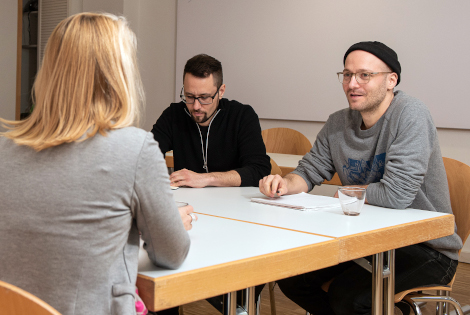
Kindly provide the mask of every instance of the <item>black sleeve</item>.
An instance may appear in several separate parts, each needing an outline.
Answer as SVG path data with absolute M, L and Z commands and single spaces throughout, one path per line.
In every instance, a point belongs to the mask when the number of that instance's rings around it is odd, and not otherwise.
M 154 135 L 154 139 L 158 142 L 161 152 L 165 156 L 166 152 L 171 151 L 173 148 L 172 137 L 171 108 L 169 107 L 164 110 L 164 111 L 153 126 L 151 131 Z
M 270 158 L 266 154 L 266 149 L 262 138 L 259 120 L 257 115 L 251 106 L 248 106 L 241 120 L 241 125 L 239 131 L 238 143 L 240 155 L 239 156 L 239 160 L 242 167 L 235 169 L 239 174 L 241 178 L 241 186 L 259 186 L 259 180 L 270 174 L 271 170 Z

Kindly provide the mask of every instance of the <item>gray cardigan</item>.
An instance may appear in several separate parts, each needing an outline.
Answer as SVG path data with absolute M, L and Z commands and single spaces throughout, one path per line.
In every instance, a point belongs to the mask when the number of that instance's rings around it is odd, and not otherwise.
M 26 146 L 19 146 L 9 139 L 0 136 L 0 280 L 13 284 L 39 297 L 64 314 L 135 314 L 134 295 L 138 264 L 139 236 L 140 231 L 150 258 L 156 265 L 167 268 L 177 268 L 183 261 L 188 253 L 190 242 L 172 197 L 166 165 L 153 134 L 131 127 L 109 132 L 107 136 L 97 135 L 82 142 L 64 144 L 38 152 Z

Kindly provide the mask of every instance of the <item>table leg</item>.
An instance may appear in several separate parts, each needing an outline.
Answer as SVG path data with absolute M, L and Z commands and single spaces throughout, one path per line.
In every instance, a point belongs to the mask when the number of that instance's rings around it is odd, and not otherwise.
M 379 253 L 372 256 L 372 315 L 382 315 L 383 309 L 383 263 L 384 253 Z
M 245 303 L 244 307 L 248 314 L 249 315 L 255 315 L 255 287 L 250 287 L 245 290 Z
M 395 284 L 395 250 L 391 250 L 387 252 L 387 266 L 384 272 L 385 285 L 384 286 L 384 313 L 388 315 L 394 315 L 394 310 L 395 304 L 394 306 Z
M 384 253 L 375 254 L 372 258 L 372 315 L 379 315 L 383 314 L 388 315 L 393 315 L 394 313 L 395 276 L 395 250 L 386 251 L 387 265 L 384 269 Z
M 230 293 L 224 294 L 223 299 L 223 314 L 226 315 L 236 315 L 236 292 L 228 292 Z

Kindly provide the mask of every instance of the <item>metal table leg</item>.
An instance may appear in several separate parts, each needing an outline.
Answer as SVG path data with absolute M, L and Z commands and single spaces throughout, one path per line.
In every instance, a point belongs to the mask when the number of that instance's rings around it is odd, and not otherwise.
M 230 293 L 224 294 L 223 299 L 223 314 L 226 315 L 236 315 L 236 292 L 228 292 Z
M 372 315 L 382 315 L 383 307 L 383 263 L 384 253 L 379 253 L 372 256 Z
M 244 307 L 248 314 L 249 315 L 255 315 L 255 287 L 250 287 L 245 290 L 245 299 L 243 307 Z
M 372 315 L 379 315 L 383 314 L 390 315 L 394 315 L 395 276 L 395 250 L 391 250 L 386 253 L 386 260 L 387 264 L 384 268 L 384 253 L 380 253 L 373 255 L 372 262 Z
M 395 252 L 396 251 L 392 250 L 387 252 L 387 266 L 384 271 L 384 313 L 392 315 L 394 314 L 394 310 L 395 304 L 394 306 L 395 284 Z
M 237 292 L 231 292 L 224 295 L 223 306 L 223 315 L 245 315 L 243 314 L 251 315 L 256 315 L 255 300 L 255 287 L 250 287 L 243 290 L 242 300 L 241 302 L 241 306 L 237 306 Z

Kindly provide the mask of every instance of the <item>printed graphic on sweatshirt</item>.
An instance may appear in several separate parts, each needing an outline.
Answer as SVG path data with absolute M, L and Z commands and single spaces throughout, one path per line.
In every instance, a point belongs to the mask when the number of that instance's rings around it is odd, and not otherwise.
M 386 153 L 381 153 L 383 154 L 376 155 L 373 159 L 368 161 L 362 160 L 356 160 L 349 158 L 346 165 L 343 166 L 343 172 L 348 179 L 349 184 L 354 184 L 359 185 L 377 182 L 383 177 L 385 165 L 385 159 Z

